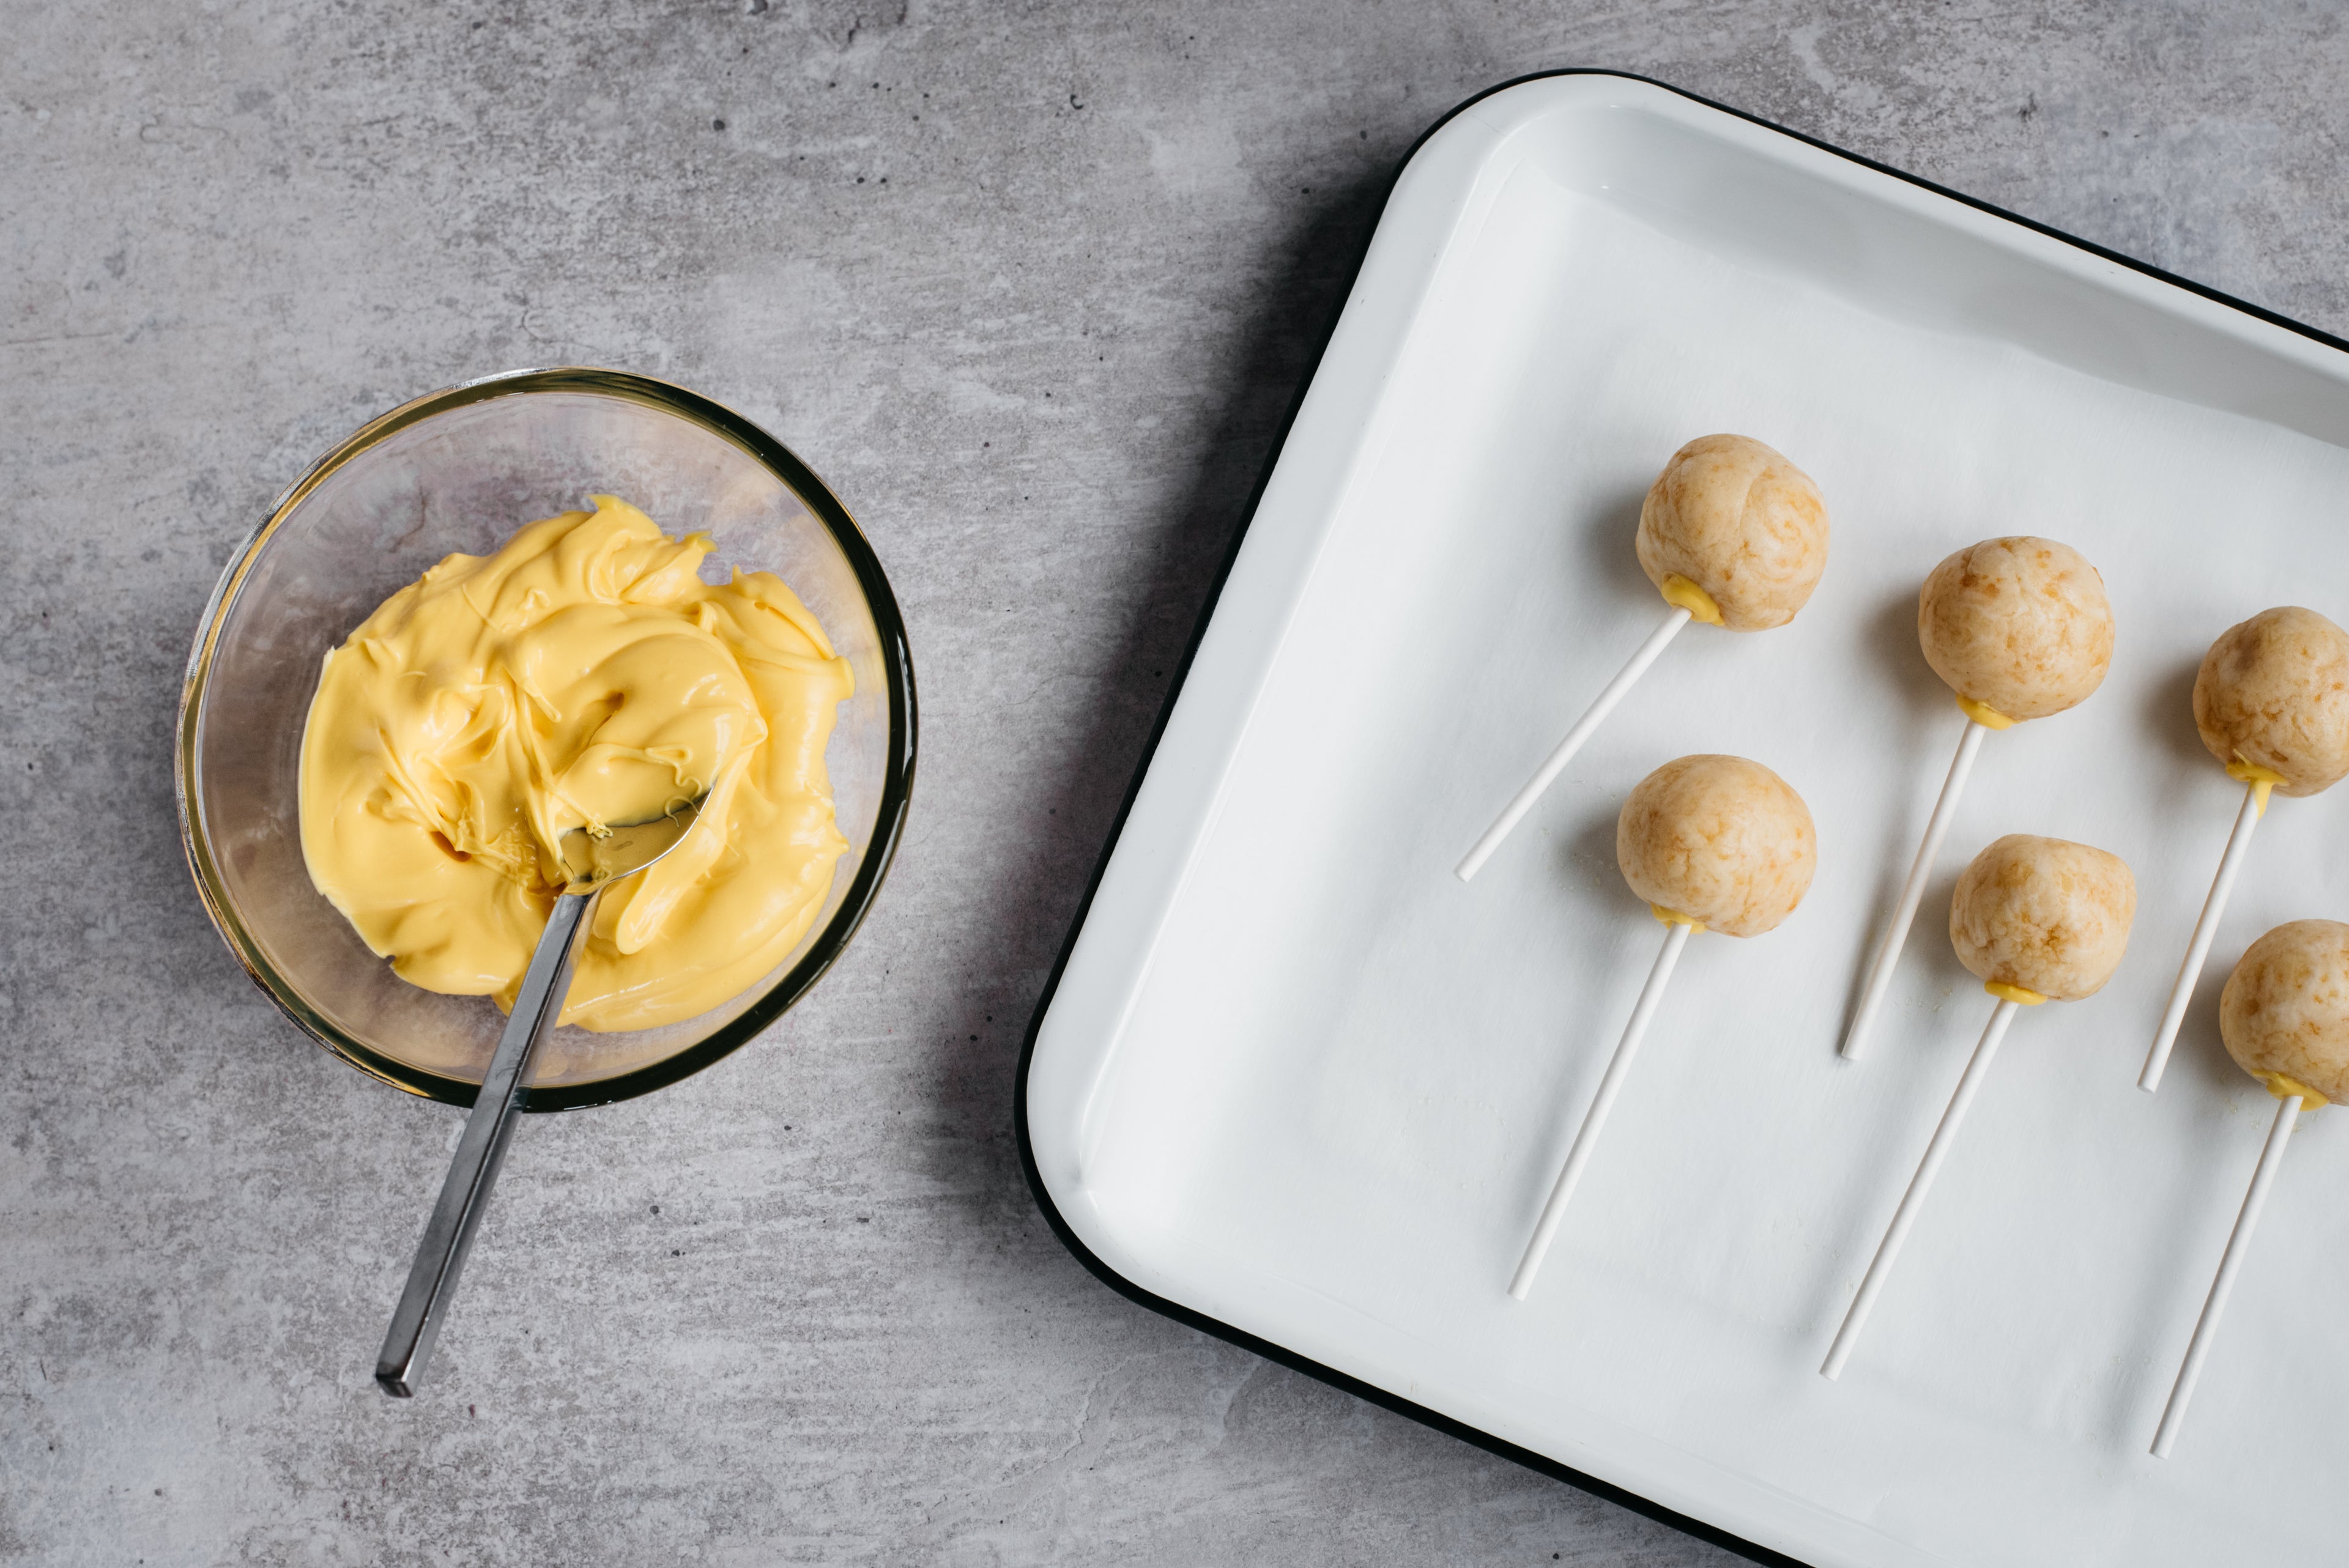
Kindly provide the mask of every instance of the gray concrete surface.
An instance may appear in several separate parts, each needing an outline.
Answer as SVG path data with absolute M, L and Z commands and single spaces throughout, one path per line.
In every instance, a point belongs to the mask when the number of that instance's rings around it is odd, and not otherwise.
M 1132 1307 L 1066 1257 L 1030 1203 L 1010 1133 L 1017 1045 L 1220 553 L 1396 158 L 1437 114 L 1479 87 L 1544 67 L 1603 64 L 1652 75 L 2103 242 L 2334 331 L 2349 331 L 2349 46 L 2337 12 L 2315 5 L 1433 3 L 1103 5 L 878 1 L 10 4 L 1 109 L 0 794 L 16 872 L 0 922 L 0 1560 L 44 1563 L 1705 1563 L 1724 1554 Z M 766 1039 L 660 1096 L 525 1127 L 425 1398 L 390 1404 L 367 1373 L 455 1118 L 364 1079 L 307 1044 L 248 985 L 200 913 L 174 841 L 167 738 L 189 632 L 225 553 L 279 488 L 344 431 L 408 396 L 497 367 L 572 360 L 675 377 L 745 409 L 792 442 L 859 511 L 900 589 L 924 682 L 925 754 L 911 835 L 876 913 L 843 965 Z

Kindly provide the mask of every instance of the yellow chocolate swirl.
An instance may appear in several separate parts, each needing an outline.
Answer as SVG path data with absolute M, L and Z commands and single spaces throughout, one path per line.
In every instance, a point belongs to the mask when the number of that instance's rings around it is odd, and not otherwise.
M 806 606 L 773 574 L 738 572 L 721 586 L 699 580 L 707 538 L 669 539 L 644 512 L 612 496 L 595 496 L 595 512 L 571 511 L 528 525 L 492 556 L 451 555 L 388 599 L 326 657 L 304 736 L 300 780 L 301 841 L 313 882 L 404 980 L 440 993 L 490 995 L 509 1009 L 559 885 L 554 845 L 564 831 L 655 816 L 672 800 L 709 792 L 698 823 L 668 857 L 603 893 L 561 1020 L 601 1031 L 647 1028 L 694 1016 L 743 992 L 786 957 L 822 908 L 844 842 L 835 822 L 823 752 L 853 676 Z

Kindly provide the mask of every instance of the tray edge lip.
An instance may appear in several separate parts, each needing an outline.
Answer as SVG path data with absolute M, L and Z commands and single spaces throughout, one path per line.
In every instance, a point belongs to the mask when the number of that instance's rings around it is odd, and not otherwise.
M 1380 218 L 1364 235 L 1349 269 L 1346 291 L 1323 329 L 1306 372 L 1296 387 L 1208 589 L 1022 1038 L 1013 1088 L 1015 1142 L 1030 1196 L 1061 1244 L 1102 1284 L 1142 1307 L 1407 1418 L 1769 1568 L 1812 1568 L 1809 1564 L 1504 1439 L 1154 1293 L 1117 1273 L 1078 1236 L 1050 1193 L 1035 1155 L 1029 1119 L 1029 1081 L 1036 1045 L 1069 962 L 1271 477 L 1278 467 L 1298 414 L 1313 385 L 1397 184 L 1418 153 L 1438 132 L 1486 99 L 1532 82 L 1573 77 L 1610 77 L 1652 88 L 1950 201 L 2342 353 L 2349 355 L 2349 340 L 1970 195 L 1651 77 L 1606 67 L 1568 67 L 1526 73 L 1495 83 L 1464 98 L 1428 125 L 1396 160 L 1379 200 Z

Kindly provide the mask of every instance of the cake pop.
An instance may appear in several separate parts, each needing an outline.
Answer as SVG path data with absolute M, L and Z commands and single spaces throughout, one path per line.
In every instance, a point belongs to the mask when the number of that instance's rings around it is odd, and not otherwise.
M 2221 993 L 2220 1034 L 2229 1055 L 2278 1100 L 2277 1112 L 2157 1431 L 2152 1454 L 2169 1457 L 2286 1146 L 2301 1115 L 2349 1097 L 2349 923 L 2305 919 L 2273 928 L 2245 951 Z
M 2118 857 L 2087 845 L 2029 835 L 2007 835 L 1982 851 L 1961 877 L 1952 899 L 1949 931 L 1959 959 L 1999 1000 L 1820 1370 L 1830 1380 L 1839 1377 L 2016 1011 L 2051 1000 L 2077 1000 L 2095 994 L 2108 981 L 2125 954 L 2136 901 L 2134 877 Z
M 1636 785 L 1619 814 L 1616 857 L 1626 882 L 1668 928 L 1662 946 L 1557 1178 L 1509 1287 L 1511 1296 L 1525 1299 L 1688 938 L 1695 932 L 1713 930 L 1736 937 L 1756 936 L 1779 925 L 1798 906 L 1816 871 L 1816 834 L 1801 797 L 1770 769 L 1731 755 L 1698 755 L 1667 763 Z

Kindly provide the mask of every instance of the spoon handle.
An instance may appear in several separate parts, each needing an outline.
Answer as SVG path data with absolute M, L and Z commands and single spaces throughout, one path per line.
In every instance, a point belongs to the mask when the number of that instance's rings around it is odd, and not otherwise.
M 375 1377 L 387 1394 L 410 1398 L 427 1362 L 512 1138 L 538 1045 L 557 1016 L 568 992 L 576 954 L 599 888 L 585 893 L 562 893 L 555 903 L 463 1130 L 448 1176 L 427 1225 L 383 1346 Z

